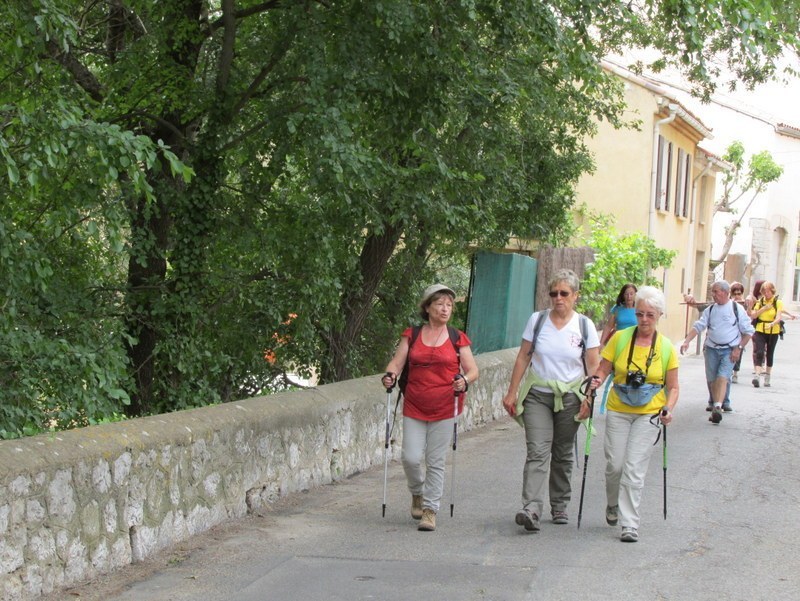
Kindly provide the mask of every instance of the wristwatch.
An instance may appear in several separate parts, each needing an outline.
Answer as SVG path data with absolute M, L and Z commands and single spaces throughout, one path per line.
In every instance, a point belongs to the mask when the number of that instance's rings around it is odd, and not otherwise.
M 740 345 L 738 345 L 737 348 L 741 351 L 745 350 L 744 349 L 744 346 Z

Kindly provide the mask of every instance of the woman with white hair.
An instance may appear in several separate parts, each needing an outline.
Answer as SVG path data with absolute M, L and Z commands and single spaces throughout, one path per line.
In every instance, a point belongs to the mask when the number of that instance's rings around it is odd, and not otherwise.
M 614 334 L 602 352 L 600 364 L 592 379 L 591 388 L 597 388 L 613 371 L 613 384 L 608 399 L 604 447 L 606 459 L 606 520 L 609 525 L 622 525 L 621 540 L 625 542 L 638 542 L 639 508 L 644 483 L 657 432 L 656 415 L 664 425 L 670 424 L 679 393 L 678 376 L 678 354 L 669 339 L 658 333 L 656 327 L 665 307 L 664 293 L 651 286 L 643 286 L 636 292 L 635 303 L 637 326 Z

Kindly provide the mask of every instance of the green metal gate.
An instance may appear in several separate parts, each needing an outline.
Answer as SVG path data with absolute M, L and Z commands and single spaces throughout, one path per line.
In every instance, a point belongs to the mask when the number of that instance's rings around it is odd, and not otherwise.
M 466 331 L 472 342 L 473 353 L 481 353 L 519 346 L 523 330 L 527 321 L 534 309 L 537 271 L 537 260 L 527 256 L 509 253 L 493 253 L 482 251 L 474 255 L 472 267 L 469 302 L 466 324 Z

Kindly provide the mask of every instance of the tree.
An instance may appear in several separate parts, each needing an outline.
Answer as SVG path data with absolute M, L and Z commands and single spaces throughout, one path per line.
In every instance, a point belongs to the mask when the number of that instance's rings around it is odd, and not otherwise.
M 105 419 L 129 402 L 129 379 L 119 320 L 113 314 L 123 312 L 120 260 L 127 238 L 127 219 L 121 199 L 126 190 L 151 201 L 155 196 L 146 176 L 163 162 L 171 172 L 189 177 L 191 173 L 165 147 L 116 124 L 89 118 L 82 93 L 64 85 L 64 75 L 45 58 L 50 50 L 67 48 L 79 36 L 74 21 L 49 5 L 42 4 L 35 16 L 28 13 L 30 6 L 7 5 L 0 28 L 3 52 L 0 109 L 0 152 L 6 177 L 0 180 L 0 427 L 0 438 L 35 432 L 53 425 L 72 427 Z
M 769 184 L 778 180 L 783 175 L 783 168 L 776 163 L 769 152 L 765 150 L 751 156 L 745 170 L 745 147 L 740 141 L 733 141 L 726 150 L 723 159 L 732 165 L 732 169 L 725 172 L 723 179 L 723 189 L 719 200 L 714 206 L 714 216 L 718 213 L 728 213 L 739 216 L 725 227 L 725 240 L 718 262 L 724 261 L 729 253 L 734 238 L 745 216 L 758 196 L 765 191 Z M 734 205 L 750 194 L 749 200 L 741 213 Z
M 2 280 L 7 283 L 0 343 L 3 408 L 9 395 L 27 416 L 3 414 L 9 433 L 33 425 L 84 423 L 111 407 L 136 415 L 240 398 L 282 385 L 287 371 L 317 369 L 326 382 L 378 370 L 410 315 L 419 289 L 434 277 L 435 262 L 464 261 L 465 247 L 502 245 L 509 235 L 557 240 L 565 237 L 575 181 L 592 163 L 583 141 L 600 118 L 622 126 L 619 84 L 598 63 L 606 52 L 630 43 L 664 45 L 689 67 L 705 42 L 728 34 L 733 19 L 741 30 L 737 43 L 725 46 L 749 82 L 770 74 L 780 44 L 796 52 L 795 30 L 779 20 L 789 10 L 754 7 L 745 19 L 730 2 L 720 14 L 710 10 L 688 31 L 675 3 L 628 5 L 611 2 L 444 1 L 230 0 L 36 0 L 9 2 L 1 27 L 0 152 L 8 175 L 1 185 L 0 226 L 5 229 Z M 711 85 L 712 71 L 694 70 L 695 80 Z M 679 46 L 660 31 L 687 32 Z
M 652 275 L 653 270 L 659 268 L 669 268 L 677 252 L 657 247 L 651 238 L 641 233 L 620 234 L 614 227 L 614 217 L 593 214 L 590 218 L 591 232 L 585 243 L 595 251 L 595 261 L 588 265 L 581 286 L 580 310 L 598 324 L 606 319 L 608 309 L 620 289 L 629 281 L 638 285 L 660 285 L 659 281 Z

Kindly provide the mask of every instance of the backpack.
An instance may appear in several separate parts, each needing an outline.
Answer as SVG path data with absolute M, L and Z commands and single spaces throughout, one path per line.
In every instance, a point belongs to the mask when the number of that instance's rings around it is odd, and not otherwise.
M 764 306 L 763 297 L 757 300 L 753 307 L 753 310 L 757 310 Z M 760 323 L 768 323 L 761 320 L 760 317 L 752 318 L 751 324 L 755 327 Z M 780 334 L 782 339 L 782 336 L 785 332 L 785 327 L 782 319 L 780 325 L 781 330 Z M 778 295 L 774 295 L 773 305 L 777 312 L 777 307 Z M 738 320 L 737 323 L 738 326 Z
M 581 346 L 581 359 L 583 366 L 585 375 L 589 375 L 585 361 L 586 345 L 588 337 L 588 319 L 585 315 L 579 314 L 579 325 L 582 339 Z M 534 325 L 533 334 L 533 338 L 531 342 L 531 348 L 528 353 L 529 356 L 532 356 L 540 332 L 544 324 L 545 319 L 549 317 L 550 309 L 546 309 L 540 313 Z
M 735 319 L 735 324 L 738 329 L 739 323 L 739 315 L 738 304 L 735 300 L 734 303 L 733 311 Z M 708 316 L 708 321 L 710 326 L 710 316 L 714 306 L 717 304 L 713 303 L 709 305 Z M 754 325 L 759 321 L 757 317 L 752 323 Z
M 411 336 L 409 340 L 408 351 L 403 369 L 398 381 L 400 392 L 398 396 L 398 403 L 400 398 L 405 391 L 408 379 L 410 354 L 411 348 L 419 336 L 421 331 L 422 325 L 412 327 Z M 455 351 L 460 367 L 460 348 L 457 344 L 460 339 L 460 334 L 459 330 L 447 324 L 450 341 Z
M 737 329 L 741 333 L 739 329 L 739 310 L 738 305 L 740 304 L 733 300 L 733 311 L 735 319 L 735 325 Z M 708 308 L 708 325 L 709 333 L 711 330 L 711 313 L 716 303 L 712 303 Z M 761 319 L 757 318 L 752 320 L 751 325 L 756 326 Z M 715 345 L 716 342 L 712 340 Z M 757 302 L 761 302 L 760 300 Z
M 631 341 L 636 327 L 631 327 L 621 331 L 621 332 L 615 348 L 615 352 L 613 364 Z M 668 363 L 672 352 L 672 344 L 664 344 L 664 336 L 660 334 L 660 348 L 662 371 L 662 377 L 665 383 Z

